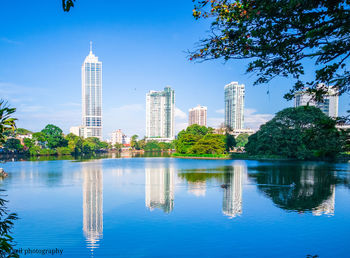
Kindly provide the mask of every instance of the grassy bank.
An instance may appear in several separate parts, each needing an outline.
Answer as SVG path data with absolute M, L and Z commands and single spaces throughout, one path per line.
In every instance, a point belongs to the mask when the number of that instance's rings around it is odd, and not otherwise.
M 230 159 L 230 155 L 228 154 L 203 154 L 199 155 L 195 154 L 186 154 L 174 153 L 170 156 L 173 157 L 177 158 L 194 159 Z

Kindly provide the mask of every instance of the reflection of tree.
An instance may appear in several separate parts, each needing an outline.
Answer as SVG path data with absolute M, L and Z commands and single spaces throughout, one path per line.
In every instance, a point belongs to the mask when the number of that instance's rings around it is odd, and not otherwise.
M 174 202 L 174 168 L 146 168 L 145 175 L 146 173 L 145 194 L 145 205 L 152 210 L 155 208 L 163 209 L 164 212 L 169 213 L 173 210 Z
M 238 164 L 232 166 L 227 166 L 211 169 L 195 169 L 181 170 L 185 172 L 179 173 L 178 174 L 179 177 L 186 180 L 189 184 L 189 191 L 193 192 L 193 188 L 196 186 L 201 185 L 202 187 L 198 189 L 203 190 L 203 185 L 205 186 L 206 182 L 210 180 L 215 179 L 218 183 L 223 184 L 220 186 L 224 189 L 223 198 L 223 203 L 222 212 L 226 215 L 230 217 L 236 217 L 242 213 L 242 189 L 243 175 L 246 170 L 245 166 Z M 203 192 L 199 192 L 197 188 L 195 194 L 198 195 Z
M 94 163 L 82 163 L 83 179 L 83 229 L 86 240 L 88 244 L 87 246 L 92 251 L 99 246 L 97 243 L 102 237 L 103 231 L 103 177 L 102 170 L 99 163 L 98 164 Z
M 312 165 L 285 165 L 279 164 L 278 166 L 274 165 L 268 166 L 262 166 L 253 168 L 259 172 L 248 176 L 256 178 L 258 185 L 258 189 L 265 193 L 279 207 L 287 210 L 300 211 L 312 211 L 331 210 L 333 208 L 321 208 L 327 203 L 334 206 L 334 202 L 331 201 L 327 202 L 326 201 L 333 198 L 334 190 L 334 185 L 336 181 L 329 167 Z

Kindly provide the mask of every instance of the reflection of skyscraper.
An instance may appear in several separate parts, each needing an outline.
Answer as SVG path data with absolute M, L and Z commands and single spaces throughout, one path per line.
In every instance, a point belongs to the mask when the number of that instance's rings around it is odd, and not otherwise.
M 224 186 L 223 207 L 222 209 L 224 214 L 231 217 L 235 217 L 242 214 L 242 191 L 243 175 L 245 167 L 241 165 L 233 165 L 233 171 L 229 171 L 226 173 L 224 178 L 225 182 Z
M 196 196 L 205 196 L 206 192 L 206 181 L 199 181 L 195 182 L 188 182 L 188 192 L 194 194 Z
M 83 173 L 83 228 L 84 234 L 86 238 L 87 243 L 87 247 L 92 251 L 99 246 L 97 242 L 102 238 L 103 230 L 103 177 L 102 170 L 99 164 L 93 163 L 83 163 L 82 169 Z
M 145 205 L 152 210 L 155 208 L 159 208 L 168 213 L 173 210 L 174 202 L 174 168 L 146 168 L 145 173 L 146 173 L 145 186 Z
M 313 210 L 312 214 L 315 216 L 325 215 L 332 216 L 334 215 L 335 207 L 335 185 L 331 185 L 331 190 L 332 194 L 331 195 L 328 199 L 324 201 L 317 207 Z

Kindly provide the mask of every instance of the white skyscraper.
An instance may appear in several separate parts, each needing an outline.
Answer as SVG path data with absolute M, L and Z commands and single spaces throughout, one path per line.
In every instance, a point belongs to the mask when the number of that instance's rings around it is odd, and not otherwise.
M 245 85 L 243 84 L 238 84 L 238 82 L 232 82 L 228 84 L 224 87 L 225 93 L 225 125 L 230 127 L 235 130 L 238 129 L 243 129 L 244 125 L 244 105 Z
M 168 86 L 164 88 L 164 91 L 151 91 L 146 94 L 146 138 L 149 140 L 169 141 L 174 139 L 174 119 L 175 99 L 175 95 L 174 90 Z
M 322 102 L 316 102 L 316 101 L 312 99 L 312 95 L 302 91 L 295 93 L 295 98 L 294 105 L 295 107 L 304 106 L 308 105 L 313 106 L 320 108 L 322 112 L 331 117 L 337 117 L 338 115 L 338 99 L 339 97 L 336 90 L 329 87 L 328 92 L 328 94 L 324 97 L 324 101 Z
M 188 125 L 190 126 L 194 124 L 197 124 L 201 126 L 206 126 L 207 124 L 207 107 L 198 105 L 198 106 L 189 110 L 189 123 Z
M 86 128 L 86 133 L 81 136 L 88 137 L 96 137 L 102 140 L 102 62 L 99 61 L 97 56 L 95 56 L 92 52 L 91 42 L 90 45 L 90 54 L 86 57 L 82 67 L 82 117 L 83 127 Z

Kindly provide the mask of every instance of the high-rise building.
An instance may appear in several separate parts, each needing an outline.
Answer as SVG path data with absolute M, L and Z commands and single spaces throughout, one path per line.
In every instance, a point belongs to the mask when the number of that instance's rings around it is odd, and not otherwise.
M 168 86 L 162 91 L 151 91 L 146 94 L 146 138 L 149 140 L 169 141 L 174 139 L 174 119 L 175 99 L 175 95 L 174 90 Z
M 190 126 L 194 124 L 197 124 L 201 126 L 206 126 L 207 124 L 207 107 L 198 105 L 198 106 L 191 109 L 189 109 L 189 123 L 188 125 Z
M 228 84 L 224 87 L 225 93 L 225 126 L 228 126 L 234 130 L 237 129 L 243 129 L 244 125 L 244 103 L 245 89 L 245 85 L 243 84 L 238 84 L 238 82 L 232 82 Z
M 92 49 L 91 42 L 90 45 L 90 54 L 86 57 L 82 66 L 82 117 L 83 127 L 85 127 L 89 133 L 88 137 L 96 137 L 102 140 L 102 62 L 98 60 L 98 57 L 93 54 Z
M 337 90 L 330 87 L 329 86 L 328 92 L 324 97 L 324 101 L 322 102 L 318 102 L 314 100 L 312 95 L 304 91 L 296 92 L 295 95 L 294 107 L 304 106 L 308 105 L 313 106 L 320 108 L 322 112 L 331 117 L 337 117 L 338 115 L 338 100 L 339 96 L 337 94 Z

